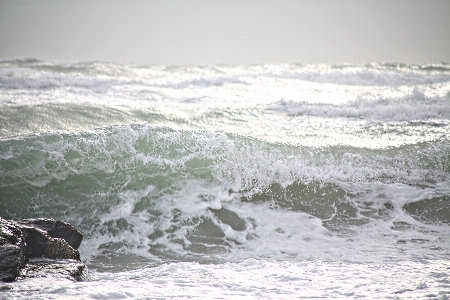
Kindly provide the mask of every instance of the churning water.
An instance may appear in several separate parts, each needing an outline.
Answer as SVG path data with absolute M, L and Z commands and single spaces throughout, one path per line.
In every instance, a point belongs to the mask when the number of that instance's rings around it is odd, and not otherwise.
M 85 234 L 80 250 L 82 259 L 89 267 L 89 280 L 76 283 L 45 278 L 34 278 L 3 285 L 0 298 L 146 298 L 150 299 L 183 298 L 227 299 L 336 298 L 450 298 L 450 64 L 413 65 L 378 63 L 363 65 L 286 64 L 241 66 L 161 66 L 123 65 L 99 62 L 67 64 L 25 59 L 0 61 L 0 217 L 11 219 L 50 217 L 69 222 Z

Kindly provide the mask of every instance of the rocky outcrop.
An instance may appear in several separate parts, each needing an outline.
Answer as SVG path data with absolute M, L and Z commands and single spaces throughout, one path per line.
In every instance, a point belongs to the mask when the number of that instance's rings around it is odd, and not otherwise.
M 40 229 L 46 232 L 50 237 L 55 238 L 59 238 L 65 240 L 72 248 L 76 249 L 80 246 L 83 236 L 80 232 L 71 225 L 67 223 L 52 219 L 39 218 L 41 219 L 27 219 L 15 222 L 23 225 Z
M 80 256 L 77 249 L 79 246 L 83 237 L 81 233 L 69 224 L 51 219 L 30 219 L 19 221 L 11 221 L 0 218 L 0 281 L 9 282 L 16 280 L 19 276 L 26 277 L 37 272 L 47 272 L 53 270 L 49 273 L 61 272 L 61 274 L 68 275 L 77 280 L 81 280 L 83 271 L 86 267 L 80 260 Z M 55 261 L 39 262 L 37 259 L 50 259 Z M 63 259 L 72 260 L 63 264 L 60 260 Z
M 0 280 L 5 281 L 12 281 L 16 279 L 20 272 L 20 271 L 25 265 L 28 260 L 26 248 L 26 240 L 22 231 L 17 226 L 10 222 L 0 219 Z

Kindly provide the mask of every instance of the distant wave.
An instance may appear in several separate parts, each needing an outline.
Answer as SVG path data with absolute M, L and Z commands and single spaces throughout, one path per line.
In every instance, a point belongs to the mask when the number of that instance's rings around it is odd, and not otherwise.
M 301 115 L 306 115 L 322 117 L 335 117 L 358 118 L 372 120 L 397 121 L 411 121 L 437 119 L 446 120 L 450 120 L 450 98 L 448 95 L 444 97 L 428 97 L 420 90 L 414 89 L 412 93 L 399 98 L 392 98 L 382 97 L 375 99 L 368 99 L 363 97 L 359 97 L 355 100 L 344 104 L 338 105 L 319 103 L 296 102 L 287 100 L 282 100 L 277 103 L 267 107 L 267 110 L 274 110 L 283 111 L 290 115 L 296 116 Z
M 0 61 L 0 65 L 3 69 L 0 75 L 0 88 L 7 89 L 42 89 L 66 86 L 80 87 L 102 92 L 115 87 L 127 88 L 131 86 L 139 89 L 146 88 L 172 88 L 176 89 L 197 88 L 235 84 L 249 85 L 256 78 L 265 78 L 292 79 L 312 82 L 362 86 L 394 86 L 426 84 L 450 82 L 450 64 L 406 65 L 379 64 L 359 65 L 322 65 L 270 64 L 254 66 L 250 65 L 234 66 L 151 66 L 124 65 L 100 62 L 60 63 L 44 61 L 32 58 L 5 60 Z

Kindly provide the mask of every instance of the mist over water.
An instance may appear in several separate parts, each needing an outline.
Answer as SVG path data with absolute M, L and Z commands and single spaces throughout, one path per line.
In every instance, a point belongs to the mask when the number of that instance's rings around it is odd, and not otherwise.
M 396 276 L 383 291 L 384 295 L 448 297 L 448 258 L 450 254 L 450 66 L 446 64 L 417 65 L 377 63 L 358 65 L 287 64 L 240 66 L 180 66 L 162 67 L 94 62 L 90 63 L 62 64 L 32 59 L 0 61 L 0 217 L 12 219 L 51 217 L 72 223 L 85 234 L 80 251 L 92 274 L 92 282 L 56 293 L 61 296 L 114 297 L 100 287 L 115 281 L 125 296 L 144 297 L 145 291 L 128 289 L 125 283 L 131 276 L 137 286 L 146 280 L 178 285 L 180 278 L 192 285 L 191 295 L 201 295 L 200 285 L 216 293 L 219 289 L 214 282 L 229 284 L 225 290 L 232 295 L 258 297 L 303 294 L 287 282 L 318 284 L 318 273 L 331 288 L 334 276 L 344 276 L 342 284 L 334 287 L 336 293 L 316 288 L 329 297 L 367 295 L 378 288 L 367 284 L 365 290 L 350 283 L 369 270 L 374 278 L 420 271 L 424 275 L 407 282 Z M 273 290 L 264 290 L 255 280 L 263 272 L 273 280 Z M 243 275 L 243 283 L 228 282 L 224 274 Z M 28 282 L 17 288 L 26 290 Z

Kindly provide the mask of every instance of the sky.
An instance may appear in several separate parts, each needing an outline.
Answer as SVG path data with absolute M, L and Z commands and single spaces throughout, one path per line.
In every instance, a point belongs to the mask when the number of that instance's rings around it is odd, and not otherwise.
M 103 61 L 160 65 L 201 64 L 309 63 L 347 63 L 388 62 L 421 63 L 450 62 L 450 0 L 211 0 L 75 0 L 0 0 L 0 59 L 32 57 L 46 60 L 67 62 L 86 61 Z

